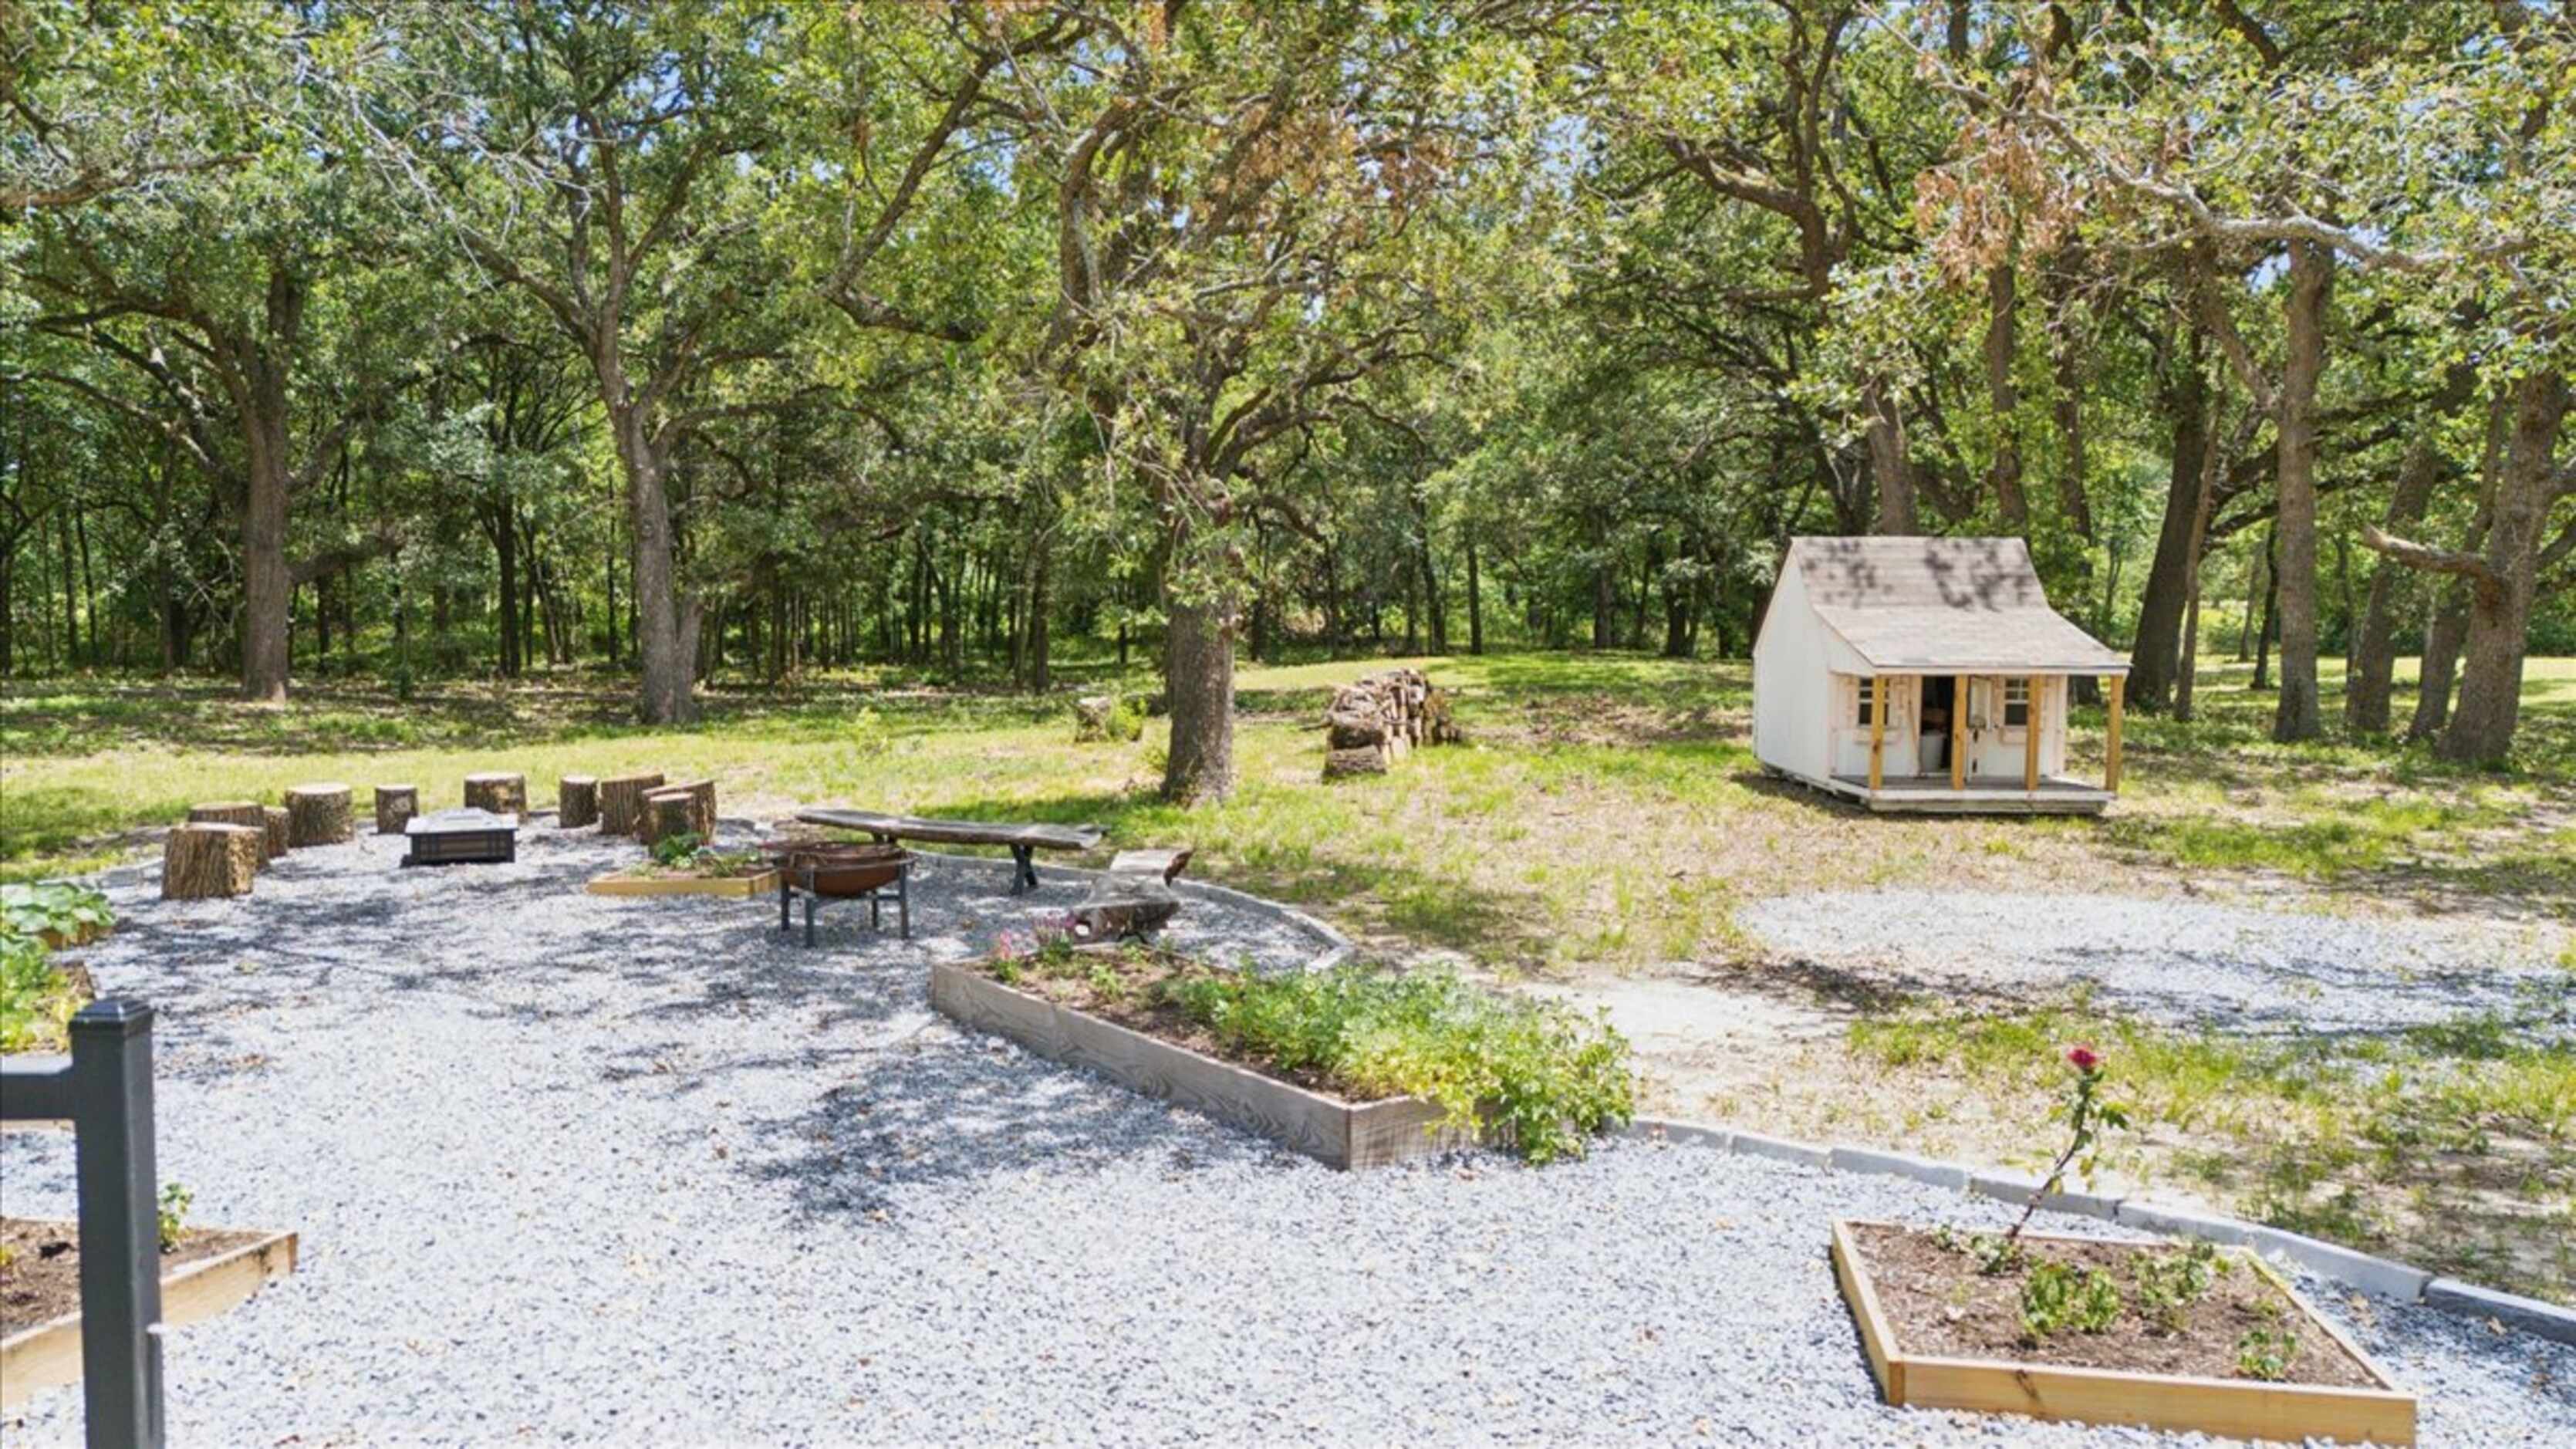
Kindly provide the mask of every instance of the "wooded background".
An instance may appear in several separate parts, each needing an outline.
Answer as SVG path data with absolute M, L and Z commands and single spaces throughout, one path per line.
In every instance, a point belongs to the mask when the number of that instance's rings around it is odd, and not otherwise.
M 1230 788 L 1232 667 L 1238 651 L 1612 647 L 1742 655 L 1787 537 L 1802 532 L 2025 534 L 2061 609 L 2134 654 L 2133 706 L 2189 709 L 2188 639 L 2259 651 L 2281 740 L 2407 730 L 2455 760 L 2509 757 L 2525 651 L 2576 651 L 2576 467 L 2563 460 L 2576 221 L 2576 17 L 2539 0 L 2184 0 L 2161 4 L 1657 0 L 616 4 L 601 0 L 41 1 L 1 9 L 0 674 L 217 669 L 273 700 L 298 676 L 631 668 L 643 719 L 686 721 L 697 680 L 888 663 L 1045 689 L 1057 659 L 1159 659 L 1173 716 L 1166 790 L 1193 799 Z M 2425 657 L 2414 717 L 2390 719 L 2391 658 Z M 2320 710 L 2319 656 L 2348 660 L 2344 718 Z

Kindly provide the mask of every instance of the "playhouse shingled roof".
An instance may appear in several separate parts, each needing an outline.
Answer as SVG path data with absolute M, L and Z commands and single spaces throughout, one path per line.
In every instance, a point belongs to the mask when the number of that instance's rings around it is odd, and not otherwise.
M 1818 616 L 1873 667 L 1890 671 L 2126 673 L 2127 661 L 2050 607 L 2025 541 L 2019 538 L 1938 538 L 1909 536 L 1795 537 L 1783 568 L 1795 569 Z

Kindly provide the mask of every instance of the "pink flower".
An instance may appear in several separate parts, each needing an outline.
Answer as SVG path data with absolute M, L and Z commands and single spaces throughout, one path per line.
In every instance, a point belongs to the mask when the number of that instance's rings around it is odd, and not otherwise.
M 2101 1061 L 2100 1055 L 2091 1043 L 2080 1043 L 2067 1050 L 2066 1060 L 2080 1072 L 2088 1074 L 2098 1071 Z

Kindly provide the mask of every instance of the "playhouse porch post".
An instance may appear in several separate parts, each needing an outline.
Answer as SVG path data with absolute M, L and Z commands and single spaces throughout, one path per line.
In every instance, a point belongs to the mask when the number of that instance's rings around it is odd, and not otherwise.
M 2040 743 L 2044 725 L 2045 701 L 2043 676 L 2026 676 L 2027 705 L 2026 710 L 2024 777 L 2025 791 L 2036 793 L 2039 777 Z
M 1951 788 L 1955 791 L 1965 788 L 1965 758 L 1967 742 L 1967 719 L 1970 683 L 1969 676 L 1956 674 L 1950 712 L 1950 764 Z
M 2105 791 L 2116 794 L 2119 787 L 2122 759 L 2122 736 L 2125 675 L 2111 675 L 2107 682 L 2107 722 L 2105 776 Z
M 1870 678 L 1870 687 L 1872 727 L 1869 761 L 1869 787 L 1874 793 L 1882 788 L 1886 719 L 1887 692 L 1883 675 L 1873 674 Z

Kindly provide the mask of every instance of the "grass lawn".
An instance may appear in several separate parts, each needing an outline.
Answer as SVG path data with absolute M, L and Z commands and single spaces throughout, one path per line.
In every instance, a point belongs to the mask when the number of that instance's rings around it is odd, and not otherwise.
M 1391 776 L 1321 785 L 1317 719 L 1326 689 L 1382 660 L 1252 668 L 1241 675 L 1240 791 L 1226 806 L 1184 813 L 1159 803 L 1160 722 L 1135 743 L 1075 744 L 1068 696 L 1118 682 L 1097 671 L 1043 700 L 881 676 L 823 676 L 782 691 L 713 689 L 702 726 L 654 731 L 627 724 L 624 681 L 566 676 L 515 686 L 447 685 L 406 704 L 375 687 L 311 684 L 285 709 L 243 705 L 218 685 L 14 684 L 0 702 L 0 876 L 13 879 L 97 867 L 200 800 L 262 798 L 305 780 L 380 783 L 419 785 L 424 809 L 460 804 L 463 775 L 496 767 L 526 771 L 534 804 L 550 804 L 557 776 L 651 770 L 717 779 L 723 813 L 768 815 L 800 802 L 1106 824 L 1113 844 L 1194 844 L 1202 875 L 1305 904 L 1393 953 L 1452 952 L 1499 980 L 1616 981 L 1674 971 L 1755 981 L 1767 966 L 1734 923 L 1739 904 L 1778 892 L 1871 885 L 2240 895 L 2283 910 L 2466 914 L 2522 921 L 2576 978 L 2576 660 L 2532 660 L 2516 769 L 2466 772 L 2384 741 L 2268 742 L 2272 695 L 2249 692 L 2243 664 L 2205 670 L 2197 723 L 2131 716 L 2121 804 L 2104 820 L 1875 818 L 1765 778 L 1749 752 L 1749 667 L 1620 655 L 1517 655 L 1418 661 L 1455 692 L 1468 746 L 1417 752 Z M 2153 1125 L 2135 1146 L 2137 1176 L 2188 1185 L 2224 1205 L 2445 1266 L 2536 1271 L 2543 1291 L 2572 1298 L 2576 1071 L 2569 1055 L 2441 1032 L 2347 1044 L 2214 1041 L 2104 1018 L 2078 999 L 2007 1010 L 1866 997 L 1842 1001 L 1833 1052 L 1873 1063 L 1855 1074 L 1788 1042 L 1712 1090 L 1667 1072 L 1660 1105 L 1853 1139 L 1918 1134 L 1972 1156 L 2028 1144 L 2049 1096 L 2049 1045 L 2079 1031 L 2120 1043 L 2123 1083 Z M 2078 711 L 2070 771 L 2099 772 L 2099 711 Z M 2325 714 L 2340 718 L 2340 674 L 2327 666 Z M 2401 665 L 2397 718 L 2412 707 L 2410 660 Z M 2474 1208 L 2477 1234 L 2440 1226 Z

